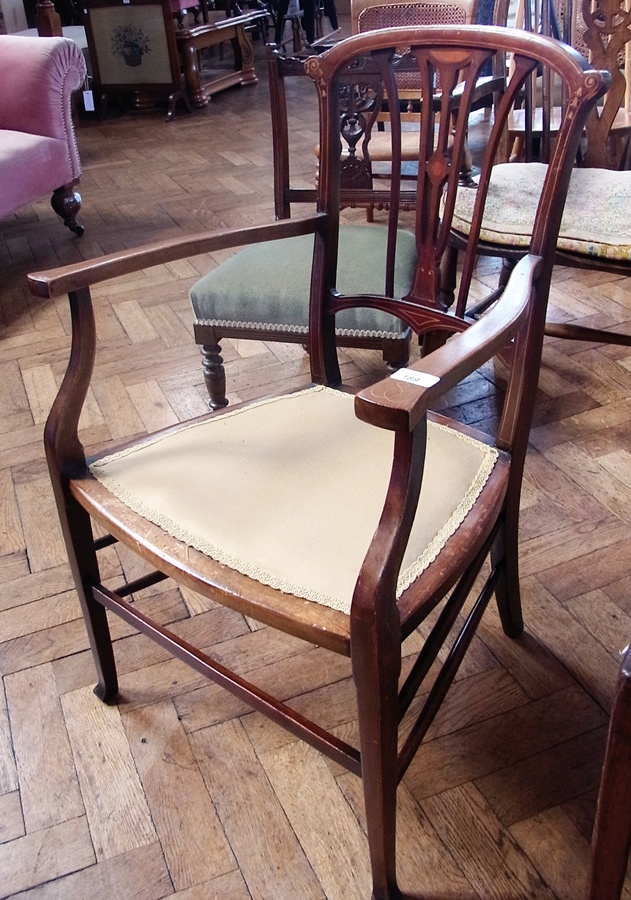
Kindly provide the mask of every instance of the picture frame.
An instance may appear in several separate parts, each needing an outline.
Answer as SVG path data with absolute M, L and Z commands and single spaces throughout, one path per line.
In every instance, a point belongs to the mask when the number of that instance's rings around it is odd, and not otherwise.
M 132 104 L 139 108 L 158 99 L 168 99 L 170 104 L 168 118 L 172 118 L 174 103 L 182 97 L 180 64 L 170 0 L 85 0 L 82 9 L 94 82 L 94 89 L 105 105 L 109 95 L 132 95 Z

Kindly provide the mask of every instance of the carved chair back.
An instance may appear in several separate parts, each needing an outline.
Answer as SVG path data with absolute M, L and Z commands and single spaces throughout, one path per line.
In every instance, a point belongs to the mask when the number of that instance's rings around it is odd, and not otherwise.
M 610 86 L 602 102 L 589 118 L 586 127 L 586 141 L 579 159 L 582 165 L 600 168 L 627 168 L 629 160 L 629 140 L 631 129 L 631 11 L 628 0 L 519 0 L 515 22 L 529 30 L 557 37 L 576 49 L 597 69 L 609 71 L 611 78 Z M 526 95 L 525 127 L 521 125 L 522 115 L 518 115 L 519 130 L 526 130 L 526 153 L 531 152 L 533 134 L 538 141 L 542 134 L 544 142 L 542 158 L 549 157 L 548 133 L 554 134 L 559 116 L 559 108 L 565 101 L 561 91 L 554 84 L 549 72 L 544 71 L 541 87 L 529 86 Z
M 422 92 L 431 95 L 438 80 L 442 87 L 435 103 L 419 112 L 415 229 L 418 260 L 413 287 L 407 296 L 387 307 L 421 334 L 436 330 L 459 331 L 467 326 L 458 316 L 445 315 L 441 306 L 439 268 L 448 240 L 466 142 L 469 115 L 474 100 L 479 73 L 489 61 L 495 63 L 514 41 L 527 41 L 533 36 L 498 27 L 471 26 L 464 29 L 472 47 L 468 50 L 434 52 L 432 41 L 440 43 L 448 32 L 437 26 L 413 29 L 384 29 L 382 35 L 383 50 L 378 50 L 374 31 L 358 38 L 352 47 L 361 53 L 363 39 L 371 50 L 364 58 L 358 56 L 350 63 L 344 41 L 321 59 L 313 56 L 304 64 L 318 86 L 321 114 L 321 156 L 319 205 L 329 213 L 344 200 L 362 205 L 372 201 L 388 209 L 388 264 L 386 278 L 386 295 L 393 282 L 400 209 L 411 198 L 402 183 L 402 119 L 399 101 L 399 73 L 403 67 L 419 79 Z M 389 101 L 392 130 L 392 174 L 390 180 L 375 187 L 341 190 L 338 178 L 340 155 L 330 151 L 350 134 L 356 143 L 356 125 L 361 124 L 361 139 L 369 146 L 376 118 L 367 116 L 361 107 L 366 93 L 356 87 L 373 78 L 376 71 Z M 490 129 L 478 185 L 473 221 L 465 250 L 460 291 L 467 296 L 475 262 L 486 191 L 498 148 L 502 142 L 506 118 L 523 83 L 538 65 L 526 52 L 515 55 L 515 74 L 502 97 Z M 547 204 L 544 196 L 533 231 L 534 253 L 547 252 L 545 245 L 558 223 L 562 210 Z M 325 301 L 320 311 L 312 311 L 312 325 L 320 318 L 319 327 L 313 332 L 310 353 L 315 353 L 323 335 L 319 333 L 331 312 L 353 303 L 325 293 Z M 324 233 L 316 244 L 325 283 L 335 272 L 336 233 Z M 573 125 L 574 109 L 567 109 L 560 133 L 556 159 L 563 157 L 569 141 L 578 141 Z M 549 64 L 566 80 L 568 90 L 575 94 L 576 86 L 555 57 L 556 43 L 550 42 Z M 569 180 L 569 170 L 560 171 L 557 163 L 550 169 L 545 194 L 558 179 Z M 324 377 L 314 360 L 315 376 Z M 334 76 L 330 67 L 338 64 Z M 377 307 L 384 301 L 374 300 Z

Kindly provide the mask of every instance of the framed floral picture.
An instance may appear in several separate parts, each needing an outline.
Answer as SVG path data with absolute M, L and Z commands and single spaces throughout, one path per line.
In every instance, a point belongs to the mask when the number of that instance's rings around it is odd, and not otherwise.
M 180 89 L 180 66 L 174 30 L 170 0 L 84 0 L 83 15 L 96 90 L 102 93 L 135 93 L 167 96 Z

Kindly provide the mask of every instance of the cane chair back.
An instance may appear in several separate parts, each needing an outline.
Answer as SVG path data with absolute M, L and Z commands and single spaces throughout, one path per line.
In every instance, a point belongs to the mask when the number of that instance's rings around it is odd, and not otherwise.
M 395 0 L 351 0 L 351 29 L 354 34 L 391 27 L 406 27 L 451 24 L 455 25 L 474 24 L 478 0 L 422 0 L 422 2 L 402 2 Z M 416 72 L 412 69 L 398 76 L 399 95 L 407 104 L 402 110 L 420 101 L 420 80 Z M 434 85 L 433 89 L 439 90 L 439 85 Z
M 571 166 L 586 113 L 602 92 L 605 80 L 552 41 L 504 29 L 430 26 L 384 30 L 353 37 L 304 64 L 316 84 L 320 114 L 320 169 L 316 214 L 245 229 L 189 237 L 29 276 L 36 295 L 55 297 L 68 291 L 73 320 L 73 346 L 67 372 L 45 428 L 46 451 L 71 566 L 87 624 L 99 678 L 97 696 L 111 702 L 119 690 L 106 608 L 195 668 L 359 776 L 363 782 L 374 899 L 398 900 L 395 835 L 397 787 L 443 700 L 492 594 L 496 595 L 505 632 L 513 637 L 522 631 L 517 564 L 517 528 L 521 478 L 534 399 L 554 247 Z M 249 244 L 266 248 L 277 239 L 308 242 L 312 256 L 308 341 L 312 382 L 290 392 L 223 410 L 85 457 L 77 431 L 97 349 L 90 286 L 174 260 Z M 508 50 L 516 54 L 523 79 L 542 59 L 561 73 L 573 102 L 564 121 L 542 194 L 530 249 L 494 310 L 474 325 L 440 309 L 438 268 L 447 242 L 470 108 L 480 68 Z M 136 608 L 128 594 L 166 578 L 264 624 L 351 659 L 358 714 L 359 747 L 321 727 Z M 335 315 L 361 307 L 397 316 L 417 332 L 442 331 L 451 339 L 417 363 L 354 394 L 342 382 L 335 341 Z M 393 172 L 388 186 L 340 187 L 341 136 L 354 137 L 366 98 L 370 92 L 392 98 Z M 512 340 L 515 348 L 506 399 L 496 435 L 484 434 L 427 410 Z M 403 212 L 397 85 L 398 47 L 406 47 L 424 88 L 441 75 L 441 109 L 423 112 L 417 158 L 419 174 L 414 213 Z M 357 226 L 370 237 L 367 253 L 383 255 L 383 289 L 370 294 L 346 275 L 354 260 L 341 253 L 340 205 L 345 201 L 387 200 L 387 226 Z M 99 572 L 98 552 L 119 542 L 150 564 L 154 573 L 118 587 Z M 510 92 L 497 110 L 483 161 L 475 228 L 479 227 L 485 190 L 512 100 Z M 429 634 L 401 686 L 402 642 L 434 611 Z M 412 702 L 431 668 L 433 683 L 420 709 Z M 466 256 L 476 257 L 477 236 L 473 233 Z M 480 595 L 464 609 L 474 583 Z M 93 538 L 91 518 L 98 521 L 101 537 Z
M 351 0 L 351 26 L 353 35 L 382 28 L 453 24 L 475 24 L 478 12 L 478 0 L 421 0 L 417 2 L 402 2 L 398 0 Z M 401 71 L 397 77 L 398 94 L 400 101 L 400 114 L 408 124 L 418 123 L 418 113 L 422 99 L 421 84 L 417 74 L 413 69 Z M 504 61 L 500 65 L 495 61 L 493 70 L 489 64 L 480 75 L 476 88 L 477 95 L 472 105 L 472 111 L 484 106 L 490 107 L 503 87 L 505 76 Z M 383 130 L 373 139 L 372 158 L 375 162 L 389 161 L 391 157 L 390 140 L 388 134 L 389 109 L 387 101 L 379 118 Z M 505 26 L 508 12 L 508 0 L 495 0 L 492 7 L 492 22 L 483 23 Z M 406 133 L 402 146 L 403 160 L 408 161 L 415 159 L 414 135 Z M 461 179 L 469 182 L 473 166 L 471 156 L 467 148 L 462 165 Z M 432 102 L 437 103 L 441 87 L 439 81 L 432 86 Z

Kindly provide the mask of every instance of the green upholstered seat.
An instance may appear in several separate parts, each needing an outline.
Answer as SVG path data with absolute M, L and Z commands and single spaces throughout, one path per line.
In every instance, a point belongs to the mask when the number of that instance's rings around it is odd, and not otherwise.
M 207 325 L 223 325 L 293 333 L 307 333 L 310 282 L 314 240 L 312 234 L 248 246 L 207 274 L 191 288 L 190 295 L 197 322 Z M 387 230 L 380 226 L 348 226 L 341 226 L 338 265 L 338 289 L 345 295 L 384 293 L 386 241 Z M 337 314 L 337 335 L 369 336 L 398 338 L 406 336 L 407 330 L 399 319 L 377 310 L 369 309 L 350 309 Z M 417 256 L 414 235 L 405 231 L 399 231 L 394 293 L 398 297 L 405 295 L 411 287 Z

